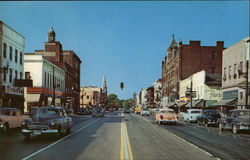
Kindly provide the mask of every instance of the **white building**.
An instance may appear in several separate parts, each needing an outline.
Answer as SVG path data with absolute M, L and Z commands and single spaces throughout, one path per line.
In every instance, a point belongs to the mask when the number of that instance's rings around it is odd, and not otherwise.
M 228 48 L 223 51 L 222 76 L 222 101 L 217 104 L 217 105 L 226 106 L 234 106 L 237 108 L 245 108 L 246 102 L 245 103 L 246 97 L 246 62 L 249 61 L 250 53 L 249 54 L 250 46 L 250 37 L 247 37 L 232 46 Z M 248 95 L 248 105 L 250 104 L 249 93 Z M 248 83 L 250 80 L 250 76 L 248 76 Z
M 15 87 L 14 84 L 15 79 L 23 79 L 23 55 L 25 47 L 25 39 L 22 35 L 11 28 L 4 23 L 5 22 L 0 21 L 0 108 L 1 106 L 8 107 L 17 107 L 21 109 L 23 109 L 23 105 L 24 97 L 23 99 L 24 89 L 19 87 Z
M 146 106 L 147 102 L 147 89 L 143 88 L 145 89 L 141 89 L 141 104 L 142 106 Z
M 25 76 L 28 80 L 29 76 L 33 81 L 33 87 L 29 87 L 25 88 L 25 106 L 26 112 L 30 107 L 35 106 L 53 105 L 52 104 L 53 100 L 52 102 L 54 95 L 55 97 L 55 105 L 62 105 L 64 104 L 66 99 L 65 94 L 65 71 L 61 68 L 48 60 L 40 54 L 26 53 L 24 56 L 24 68 Z
M 212 74 L 208 73 L 204 70 L 201 71 L 196 73 L 185 79 L 181 81 L 180 82 L 180 89 L 179 87 L 180 95 L 180 101 L 183 102 L 187 101 L 188 103 L 190 100 L 190 96 L 185 95 L 187 93 L 191 95 L 191 80 L 192 82 L 192 86 L 193 96 L 194 94 L 193 100 L 192 107 L 208 107 L 221 100 L 221 95 L 220 91 L 221 83 L 221 75 L 219 74 Z M 186 104 L 189 105 L 191 104 Z

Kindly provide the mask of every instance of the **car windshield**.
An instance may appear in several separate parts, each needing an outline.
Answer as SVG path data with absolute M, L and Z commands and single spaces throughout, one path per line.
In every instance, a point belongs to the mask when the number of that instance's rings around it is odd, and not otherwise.
M 202 112 L 200 111 L 191 111 L 190 113 L 198 114 Z
M 0 114 L 5 115 L 10 115 L 11 111 L 8 109 L 0 109 Z
M 175 112 L 171 110 L 164 110 L 160 112 L 163 113 L 174 114 Z
M 216 110 L 211 110 L 206 112 L 210 115 L 212 115 L 218 114 L 220 113 Z
M 60 111 L 57 109 L 48 109 L 47 111 L 47 115 L 59 115 Z

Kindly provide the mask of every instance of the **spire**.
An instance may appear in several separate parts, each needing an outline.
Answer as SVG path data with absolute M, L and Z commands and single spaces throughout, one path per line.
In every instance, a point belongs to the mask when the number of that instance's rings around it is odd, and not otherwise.
M 177 43 L 175 39 L 174 34 L 172 36 L 172 40 L 169 46 L 169 48 L 174 48 L 172 47 L 177 46 Z
M 104 76 L 103 79 L 102 87 L 103 93 L 107 95 L 107 87 L 106 80 L 106 76 Z

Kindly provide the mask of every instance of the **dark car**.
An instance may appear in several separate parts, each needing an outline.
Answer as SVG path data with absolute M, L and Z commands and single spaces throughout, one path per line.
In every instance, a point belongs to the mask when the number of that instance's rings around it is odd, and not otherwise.
M 94 109 L 93 107 L 92 113 L 92 117 L 103 117 L 104 115 L 104 110 L 100 107 L 95 107 Z
M 229 129 L 230 131 L 231 129 L 234 134 L 237 134 L 239 130 L 250 130 L 250 109 L 232 109 L 234 110 L 230 110 L 226 116 L 221 118 L 219 121 L 219 130 Z
M 77 114 L 82 115 L 91 115 L 92 112 L 88 109 L 86 108 L 80 108 L 78 112 L 77 113 Z
M 71 133 L 72 123 L 73 125 L 72 120 L 67 114 L 64 108 L 59 106 L 44 106 L 46 107 L 41 107 L 37 109 L 36 113 L 30 118 L 29 119 L 25 119 L 23 123 L 22 124 L 23 129 L 21 131 L 24 136 L 24 140 L 28 140 L 32 136 L 46 134 L 53 134 L 56 136 L 60 136 L 62 132 L 63 133 Z
M 125 109 L 124 109 L 123 113 L 131 113 L 131 111 L 127 108 Z
M 216 126 L 218 125 L 218 121 L 221 116 L 220 115 L 219 111 L 217 110 L 204 110 L 200 113 L 202 114 L 198 116 L 197 119 L 198 125 L 205 125 L 207 127 L 211 125 L 216 125 Z

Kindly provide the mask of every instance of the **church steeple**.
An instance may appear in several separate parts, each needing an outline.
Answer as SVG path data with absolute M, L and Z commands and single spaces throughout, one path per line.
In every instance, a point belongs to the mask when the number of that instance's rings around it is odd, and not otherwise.
M 174 34 L 172 36 L 172 40 L 169 46 L 169 48 L 174 48 L 172 47 L 177 46 L 177 43 L 175 39 Z
M 103 94 L 107 95 L 107 88 L 106 77 L 105 75 L 103 79 L 102 88 Z
M 54 30 L 53 31 L 53 27 L 49 30 L 48 35 L 48 43 L 50 43 L 55 42 L 55 38 L 56 34 Z

